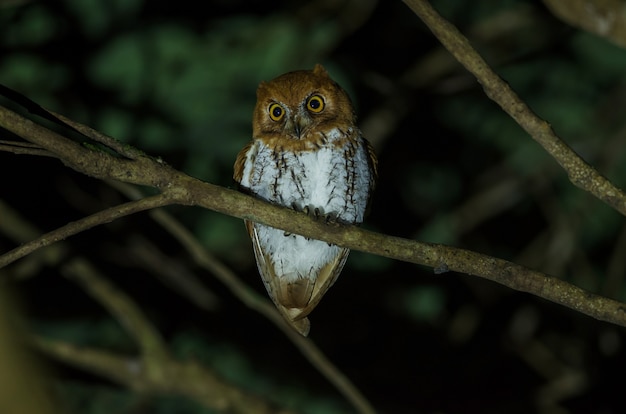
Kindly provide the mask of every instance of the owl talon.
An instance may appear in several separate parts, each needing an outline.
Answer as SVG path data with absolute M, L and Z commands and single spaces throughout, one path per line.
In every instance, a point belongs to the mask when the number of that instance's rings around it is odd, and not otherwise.
M 294 202 L 291 203 L 291 208 L 296 211 L 301 212 L 299 211 L 303 211 L 303 209 L 299 204 L 294 201 Z
M 325 224 L 333 224 L 338 222 L 338 218 L 337 213 L 332 212 L 325 215 L 324 216 L 324 220 Z

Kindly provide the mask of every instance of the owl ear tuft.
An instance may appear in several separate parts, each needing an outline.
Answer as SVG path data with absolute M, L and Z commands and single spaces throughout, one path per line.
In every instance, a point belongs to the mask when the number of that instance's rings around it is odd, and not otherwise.
M 260 95 L 259 96 L 260 92 L 265 90 L 266 88 L 267 90 L 267 82 L 263 81 L 262 80 L 257 88 L 257 99 Z
M 317 64 L 314 66 L 313 73 L 316 75 L 322 76 L 329 77 L 328 73 L 324 67 L 320 64 Z

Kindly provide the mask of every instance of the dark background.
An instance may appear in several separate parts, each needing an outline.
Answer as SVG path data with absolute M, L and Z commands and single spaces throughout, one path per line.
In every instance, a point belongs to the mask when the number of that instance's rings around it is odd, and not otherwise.
M 216 1 L 69 0 L 55 2 L 24 1 L 0 2 L 0 82 L 46 107 L 131 144 L 189 174 L 215 184 L 232 187 L 232 165 L 238 151 L 251 137 L 251 116 L 258 82 L 321 62 L 353 98 L 363 132 L 377 149 L 380 179 L 366 227 L 387 234 L 466 248 L 535 268 L 599 294 L 625 301 L 626 229 L 622 216 L 568 182 L 565 173 L 529 136 L 484 95 L 479 84 L 446 53 L 421 22 L 401 1 Z M 626 408 L 623 396 L 624 330 L 561 307 L 474 277 L 452 273 L 434 275 L 432 269 L 353 252 L 342 275 L 311 316 L 311 337 L 382 413 L 622 413 Z M 282 405 L 306 413 L 339 413 L 353 410 L 276 327 L 235 299 L 212 275 L 198 270 L 186 251 L 144 213 L 75 236 L 67 241 L 70 257 L 85 256 L 138 303 L 180 358 L 196 358 L 244 388 Z M 436 1 L 432 5 L 469 37 L 473 45 L 526 102 L 571 146 L 619 187 L 626 185 L 626 137 L 623 110 L 626 99 L 626 52 L 607 41 L 559 22 L 540 1 L 508 0 Z M 126 199 L 106 184 L 72 171 L 55 160 L 0 152 L 0 198 L 43 233 Z M 134 345 L 110 315 L 52 265 L 17 279 L 14 265 L 1 271 L 3 282 L 12 287 L 32 332 L 132 355 Z M 56 393 L 70 413 L 201 413 L 203 409 L 182 399 L 139 397 L 93 374 L 50 362 Z M 265 293 L 255 265 L 251 245 L 240 220 L 195 208 L 174 207 L 166 209 L 190 227 L 207 248 L 261 294 Z M 169 260 L 194 273 L 217 297 L 208 310 L 194 304 L 135 260 L 137 238 L 147 239 Z M 8 234 L 0 234 L 1 253 L 17 245 Z

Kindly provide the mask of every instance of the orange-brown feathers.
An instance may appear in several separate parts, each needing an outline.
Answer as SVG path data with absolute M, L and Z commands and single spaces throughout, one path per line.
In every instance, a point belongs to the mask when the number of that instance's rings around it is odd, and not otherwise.
M 316 217 L 350 223 L 361 223 L 376 179 L 376 158 L 369 143 L 361 136 L 349 97 L 342 88 L 333 81 L 322 66 L 316 65 L 313 70 L 289 72 L 259 86 L 253 118 L 253 140 L 240 151 L 234 166 L 234 177 L 242 190 L 267 201 L 306 212 Z M 256 223 L 247 221 L 246 226 L 252 242 L 259 272 L 268 293 L 285 319 L 302 335 L 307 335 L 309 330 L 308 316 L 335 281 L 344 266 L 349 250 L 341 247 Z

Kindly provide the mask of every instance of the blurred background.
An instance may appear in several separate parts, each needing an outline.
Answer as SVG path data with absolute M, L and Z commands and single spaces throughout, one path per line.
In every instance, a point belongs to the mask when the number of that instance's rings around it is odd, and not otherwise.
M 622 216 L 572 185 L 557 164 L 483 93 L 479 84 L 448 55 L 423 24 L 401 1 L 250 1 L 72 0 L 56 1 L 0 0 L 0 82 L 54 111 L 131 144 L 202 180 L 232 188 L 232 166 L 237 153 L 251 137 L 251 117 L 258 82 L 321 62 L 353 98 L 362 130 L 378 152 L 380 180 L 365 227 L 386 234 L 470 249 L 532 267 L 599 294 L 625 301 L 626 227 Z M 592 319 L 565 308 L 466 274 L 434 274 L 432 269 L 353 252 L 341 276 L 311 316 L 311 338 L 381 413 L 623 413 L 626 407 L 623 395 L 624 329 Z M 2 312 L 25 332 L 81 346 L 90 346 L 123 355 L 135 355 L 137 347 L 115 318 L 60 269 L 71 258 L 83 258 L 130 297 L 146 314 L 179 360 L 197 360 L 239 388 L 279 407 L 305 413 L 347 413 L 355 411 L 273 324 L 241 303 L 209 273 L 201 270 L 171 236 L 144 212 L 91 230 L 0 270 L 0 282 L 12 295 Z M 562 21 L 540 0 L 432 0 L 434 8 L 456 25 L 512 88 L 574 149 L 619 187 L 626 188 L 626 52 L 614 38 L 597 36 Z M 88 214 L 128 200 L 117 189 L 68 169 L 55 159 L 0 153 L 0 253 Z M 49 382 L 47 391 L 61 411 L 72 413 L 215 413 L 190 398 L 133 392 L 94 373 L 56 361 L 45 354 L 36 354 Z M 242 221 L 198 208 L 174 207 L 165 209 L 186 225 L 210 252 L 261 295 L 265 294 Z M 14 139 L 3 130 L 0 139 Z

